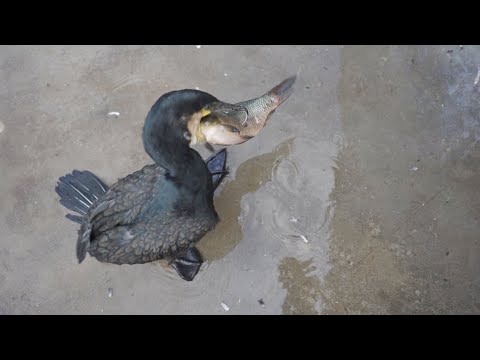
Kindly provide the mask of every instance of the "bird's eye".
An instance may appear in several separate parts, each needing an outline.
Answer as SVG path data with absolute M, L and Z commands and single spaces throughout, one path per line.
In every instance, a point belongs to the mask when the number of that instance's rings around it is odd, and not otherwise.
M 187 131 L 185 131 L 183 135 L 185 139 L 190 140 L 191 140 L 191 136 L 189 132 Z

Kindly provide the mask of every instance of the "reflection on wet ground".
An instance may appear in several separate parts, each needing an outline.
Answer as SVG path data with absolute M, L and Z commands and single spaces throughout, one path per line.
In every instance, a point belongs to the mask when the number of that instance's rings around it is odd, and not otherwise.
M 244 195 L 248 193 L 253 193 L 259 189 L 264 183 L 271 180 L 273 166 L 279 161 L 289 154 L 293 139 L 283 143 L 276 147 L 272 153 L 264 154 L 250 159 L 241 164 L 235 171 L 235 179 L 226 178 L 222 187 L 219 188 L 215 197 L 215 208 L 220 215 L 221 221 L 214 230 L 208 234 L 199 242 L 198 247 L 206 261 L 214 261 L 222 258 L 235 248 L 235 246 L 242 240 L 243 235 L 239 220 L 241 212 L 241 200 Z

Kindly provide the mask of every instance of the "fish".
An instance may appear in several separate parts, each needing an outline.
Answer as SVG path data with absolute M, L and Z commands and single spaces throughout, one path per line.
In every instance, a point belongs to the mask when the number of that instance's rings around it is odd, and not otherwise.
M 261 96 L 256 98 L 232 104 L 221 101 L 214 102 L 206 106 L 202 111 L 202 117 L 197 127 L 195 139 L 196 144 L 206 143 L 207 145 L 220 145 L 225 146 L 241 144 L 251 139 L 260 133 L 277 108 L 290 97 L 293 92 L 293 86 L 296 80 L 296 76 L 291 76 L 283 81 Z

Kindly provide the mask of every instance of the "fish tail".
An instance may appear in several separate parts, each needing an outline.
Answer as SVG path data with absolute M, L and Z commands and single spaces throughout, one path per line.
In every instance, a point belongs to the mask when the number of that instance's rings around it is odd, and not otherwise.
M 296 80 L 296 75 L 295 75 L 286 79 L 276 86 L 270 90 L 267 94 L 267 95 L 274 96 L 277 100 L 279 105 L 289 98 L 290 96 L 293 92 L 293 86 Z

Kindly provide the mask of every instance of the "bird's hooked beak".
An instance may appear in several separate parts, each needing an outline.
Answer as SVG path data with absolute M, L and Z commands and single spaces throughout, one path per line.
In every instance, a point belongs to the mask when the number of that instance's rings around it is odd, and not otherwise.
M 201 111 L 202 118 L 208 115 L 212 112 L 210 109 L 206 108 L 202 108 Z

